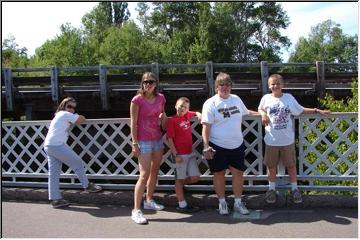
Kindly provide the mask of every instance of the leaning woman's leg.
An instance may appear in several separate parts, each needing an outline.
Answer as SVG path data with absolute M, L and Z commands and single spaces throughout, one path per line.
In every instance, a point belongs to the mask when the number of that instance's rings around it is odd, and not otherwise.
M 84 189 L 88 186 L 89 182 L 87 177 L 85 173 L 85 167 L 81 158 L 68 146 L 64 144 L 65 145 L 56 146 L 52 146 L 52 154 L 54 157 L 68 166 L 73 170 L 78 177 Z
M 48 196 L 49 200 L 57 200 L 62 198 L 60 191 L 59 180 L 61 169 L 62 163 L 48 153 L 48 148 L 46 148 L 47 157 L 48 161 L 48 171 L 49 175 L 48 182 Z
M 148 180 L 150 174 L 151 158 L 151 154 L 141 154 L 138 159 L 140 175 L 138 180 L 135 186 L 134 195 L 134 210 L 138 210 L 141 209 L 141 204 L 143 195 L 145 191 L 146 184 Z
M 150 170 L 150 174 L 149 179 L 147 183 L 147 190 L 146 199 L 148 200 L 152 200 L 156 185 L 157 181 L 157 179 L 161 163 L 163 155 L 163 149 L 160 150 L 152 152 L 151 166 Z

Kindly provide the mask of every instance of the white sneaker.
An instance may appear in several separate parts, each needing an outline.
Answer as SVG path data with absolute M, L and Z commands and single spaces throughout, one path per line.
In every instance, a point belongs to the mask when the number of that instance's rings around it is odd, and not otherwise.
M 132 215 L 131 217 L 134 222 L 138 224 L 147 224 L 147 220 L 143 215 L 142 211 L 140 210 L 134 210 L 132 211 Z
M 219 211 L 220 215 L 228 215 L 229 213 L 229 211 L 227 203 L 226 202 L 224 203 L 219 203 Z
M 144 209 L 153 210 L 159 211 L 164 209 L 165 207 L 162 205 L 157 203 L 153 200 L 152 200 L 149 202 L 148 203 L 145 199 L 144 204 Z
M 245 215 L 249 214 L 249 210 L 248 210 L 243 202 L 239 203 L 235 202 L 234 205 L 233 210 L 234 208 L 234 211 L 238 212 L 244 215 Z

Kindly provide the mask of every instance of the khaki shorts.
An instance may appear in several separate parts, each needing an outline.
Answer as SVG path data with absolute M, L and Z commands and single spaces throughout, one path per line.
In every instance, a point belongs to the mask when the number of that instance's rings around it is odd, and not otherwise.
M 196 176 L 200 176 L 198 165 L 195 154 L 191 153 L 192 154 L 179 154 L 179 156 L 181 156 L 183 160 L 183 162 L 179 163 L 175 163 L 175 175 L 176 179 L 185 179 L 188 177 Z M 172 160 L 175 161 L 175 160 L 176 159 Z
M 282 161 L 285 167 L 291 167 L 296 165 L 295 148 L 295 144 L 290 144 L 292 145 L 282 146 L 272 146 L 266 145 L 265 150 L 264 164 L 268 167 L 270 168 L 275 167 L 278 165 L 279 161 Z

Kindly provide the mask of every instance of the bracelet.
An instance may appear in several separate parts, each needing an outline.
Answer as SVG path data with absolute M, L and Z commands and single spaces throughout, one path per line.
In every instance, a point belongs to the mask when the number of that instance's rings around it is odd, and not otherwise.
M 136 142 L 132 143 L 133 146 L 138 145 L 140 145 Z
M 211 148 L 212 147 L 207 147 L 209 148 L 203 149 L 203 151 L 204 153 L 209 151 Z
M 314 110 L 315 113 L 318 113 L 318 109 L 316 107 Z

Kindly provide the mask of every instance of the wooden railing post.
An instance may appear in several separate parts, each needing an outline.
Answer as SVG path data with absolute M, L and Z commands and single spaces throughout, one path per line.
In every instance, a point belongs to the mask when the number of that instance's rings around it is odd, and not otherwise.
M 159 71 L 159 64 L 157 63 L 152 63 L 151 66 L 151 71 L 156 75 L 157 81 L 157 85 L 160 92 L 161 90 L 160 86 Z
M 51 88 L 52 100 L 57 106 L 59 103 L 59 92 L 58 75 L 58 68 L 56 66 L 52 66 L 51 68 L 50 66 L 51 76 Z
M 325 66 L 324 61 L 316 61 L 317 80 L 316 87 L 316 91 L 317 95 L 319 98 L 323 98 L 325 95 Z
M 268 93 L 268 81 L 269 73 L 268 62 L 266 61 L 261 61 L 261 77 L 262 95 L 264 95 Z
M 107 76 L 106 66 L 102 64 L 100 64 L 99 67 L 99 73 L 100 91 L 100 95 L 102 103 L 102 109 L 104 110 L 108 110 L 109 108 L 109 100 Z
M 211 61 L 207 61 L 209 62 L 206 62 L 206 65 L 205 69 L 207 82 L 208 88 L 208 97 L 210 97 L 214 95 L 215 93 L 214 83 L 213 68 L 213 63 Z
M 6 93 L 5 91 L 6 96 L 6 100 L 7 108 L 8 111 L 14 111 L 14 100 L 13 85 L 12 72 L 11 68 L 6 68 L 3 70 L 4 72 L 5 87 Z

